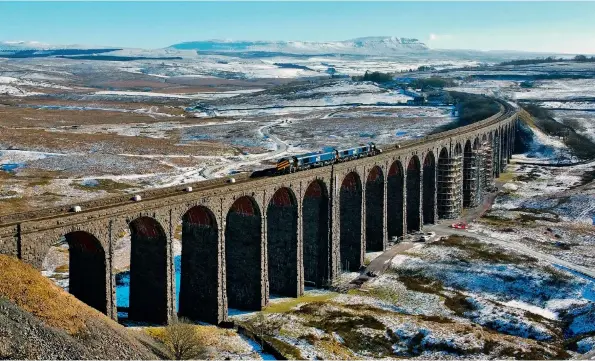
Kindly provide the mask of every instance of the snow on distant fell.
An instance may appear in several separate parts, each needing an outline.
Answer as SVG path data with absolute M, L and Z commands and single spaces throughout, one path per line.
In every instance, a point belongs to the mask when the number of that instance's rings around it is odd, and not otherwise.
M 378 37 L 367 37 L 341 41 L 312 42 L 310 41 L 235 41 L 215 40 L 186 42 L 172 45 L 171 48 L 182 50 L 190 50 L 224 52 L 252 52 L 256 51 L 269 52 L 275 52 L 299 54 L 321 54 L 330 53 L 364 55 L 392 55 L 400 53 L 423 51 L 429 50 L 427 46 L 416 39 L 380 36 Z

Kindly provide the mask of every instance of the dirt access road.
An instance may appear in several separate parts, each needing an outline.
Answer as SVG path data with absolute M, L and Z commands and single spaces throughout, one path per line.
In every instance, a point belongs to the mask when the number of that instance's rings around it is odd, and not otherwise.
M 404 252 L 413 247 L 416 244 L 412 242 L 402 242 L 394 245 L 387 249 L 380 255 L 371 261 L 367 267 L 361 271 L 359 276 L 348 283 L 335 286 L 335 288 L 345 290 L 360 288 L 367 282 L 384 273 L 390 265 L 392 260 L 395 256 Z M 372 274 L 375 276 L 370 276 Z

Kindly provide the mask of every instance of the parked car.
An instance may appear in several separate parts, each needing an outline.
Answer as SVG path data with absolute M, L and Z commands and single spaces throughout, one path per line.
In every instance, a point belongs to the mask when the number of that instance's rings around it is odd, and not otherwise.
M 467 224 L 463 222 L 459 222 L 457 223 L 453 223 L 451 226 L 451 228 L 457 229 L 461 229 L 465 230 L 469 228 L 468 224 Z
M 425 242 L 430 240 L 432 238 L 426 234 L 422 234 L 417 240 L 419 242 Z

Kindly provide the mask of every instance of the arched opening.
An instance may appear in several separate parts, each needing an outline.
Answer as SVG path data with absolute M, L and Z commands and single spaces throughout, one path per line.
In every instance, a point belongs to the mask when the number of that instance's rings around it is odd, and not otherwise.
M 351 172 L 343 180 L 340 190 L 340 253 L 341 267 L 343 270 L 354 271 L 359 270 L 363 262 L 362 257 L 363 253 L 361 228 L 362 224 L 362 185 L 359 177 L 355 172 Z
M 129 224 L 131 236 L 130 261 L 130 282 L 129 311 L 128 316 L 129 320 L 162 324 L 167 322 L 168 311 L 167 302 L 168 298 L 167 281 L 168 266 L 167 261 L 167 237 L 161 225 L 155 219 L 148 217 L 141 217 L 136 219 Z
M 508 141 L 508 132 L 506 128 L 503 128 L 501 134 L 501 142 L 502 142 L 500 155 L 501 163 L 501 172 L 505 169 L 508 162 L 508 150 L 509 152 L 508 146 L 509 142 Z
M 483 200 L 485 172 L 485 158 L 483 155 L 483 149 L 480 142 L 479 138 L 475 138 L 473 145 L 474 162 L 476 169 L 475 174 L 476 172 L 475 191 L 476 195 L 475 202 L 475 206 L 480 205 Z
M 261 217 L 260 211 L 256 203 L 251 197 L 243 196 L 235 201 L 227 213 L 225 235 L 226 267 L 226 287 L 229 307 L 246 310 L 261 310 L 262 304 L 263 292 L 261 284 L 262 278 L 262 266 Z
M 420 201 L 421 183 L 420 174 L 421 174 L 419 157 L 413 156 L 409 162 L 407 168 L 407 188 L 406 192 L 407 198 L 407 228 L 408 232 L 421 231 L 421 222 Z
M 99 241 L 92 235 L 86 232 L 78 231 L 69 233 L 65 237 L 69 247 L 69 292 L 83 302 L 105 314 L 107 312 L 106 277 L 106 262 L 105 253 Z
M 404 213 L 403 203 L 404 197 L 404 174 L 402 165 L 400 161 L 395 161 L 391 166 L 388 173 L 387 182 L 387 227 L 388 237 L 391 238 L 395 236 L 399 237 L 404 235 L 403 223 L 404 219 L 403 215 Z
M 298 289 L 297 252 L 297 204 L 293 192 L 288 188 L 281 188 L 275 192 L 267 208 L 267 233 L 268 273 L 270 293 L 284 296 L 297 297 L 300 293 Z
M 499 133 L 497 130 L 494 134 L 492 141 L 493 141 L 492 147 L 493 149 L 493 176 L 494 178 L 498 178 L 500 173 L 500 163 L 501 145 Z
M 482 149 L 480 153 L 482 157 L 482 165 L 481 169 L 483 169 L 482 188 L 485 192 L 492 188 L 491 187 L 493 175 L 493 168 L 492 153 L 493 151 L 491 138 L 484 134 L 482 138 L 480 149 Z
M 42 273 L 50 278 L 58 285 L 63 288 L 81 301 L 107 315 L 108 304 L 106 278 L 106 261 L 105 252 L 100 242 L 92 234 L 82 231 L 75 231 L 67 234 L 56 244 L 50 248 L 42 265 L 43 269 Z
M 454 169 L 455 189 L 456 203 L 455 213 L 453 216 L 454 219 L 460 216 L 462 211 L 463 205 L 463 156 L 464 158 L 463 150 L 463 146 L 459 143 L 457 143 L 454 148 L 454 151 L 452 155 L 453 163 L 455 165 Z
M 509 130 L 508 135 L 509 133 L 508 144 L 508 163 L 510 163 L 510 161 L 514 152 L 515 145 L 514 136 L 514 125 L 510 124 L 508 128 Z
M 203 206 L 195 206 L 188 210 L 182 218 L 182 241 L 180 281 L 175 283 L 179 284 L 178 311 L 179 316 L 198 321 L 202 321 L 217 324 L 219 320 L 218 304 L 219 275 L 220 266 L 218 252 L 219 244 L 218 229 L 215 217 L 209 209 Z
M 366 183 L 366 247 L 367 251 L 380 251 L 384 250 L 383 220 L 384 216 L 384 176 L 380 167 L 376 166 L 369 172 Z
M 478 173 L 478 168 L 476 162 L 476 153 L 473 149 L 470 140 L 467 140 L 464 147 L 463 166 L 463 207 L 468 208 L 477 206 L 477 195 Z
M 443 219 L 452 219 L 457 217 L 459 213 L 460 185 L 460 166 L 461 158 L 456 156 L 450 157 L 446 148 L 442 148 L 438 157 L 438 184 L 437 189 L 438 207 L 438 218 Z
M 423 190 L 422 194 L 423 198 L 423 224 L 435 223 L 436 189 L 436 164 L 434 154 L 430 151 L 426 156 L 424 160 L 423 177 Z
M 329 202 L 328 193 L 325 186 L 322 182 L 317 180 L 311 183 L 306 190 L 304 197 L 302 211 L 303 256 L 304 278 L 305 284 L 310 286 L 321 287 L 328 282 L 330 261 L 329 258 Z

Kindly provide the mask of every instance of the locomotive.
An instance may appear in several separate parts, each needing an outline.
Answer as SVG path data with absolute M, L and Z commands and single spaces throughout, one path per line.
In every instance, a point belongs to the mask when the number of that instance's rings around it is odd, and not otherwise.
M 298 171 L 337 163 L 356 159 L 368 156 L 373 156 L 383 152 L 372 142 L 365 145 L 361 145 L 356 147 L 344 149 L 333 149 L 326 151 L 319 151 L 281 158 L 277 163 L 276 170 L 276 174 L 286 174 Z

